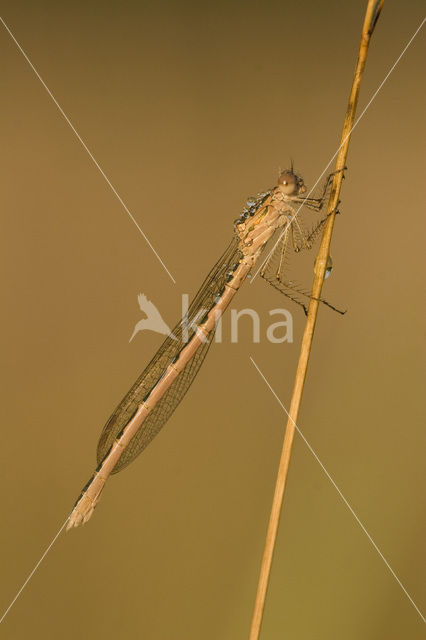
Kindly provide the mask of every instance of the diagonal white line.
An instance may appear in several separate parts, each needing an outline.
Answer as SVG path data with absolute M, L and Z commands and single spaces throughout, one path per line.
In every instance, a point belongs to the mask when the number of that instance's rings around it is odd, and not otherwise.
M 308 198 L 312 193 L 326 172 L 328 168 L 339 152 L 342 146 L 344 145 L 348 138 L 357 126 L 393 71 L 419 32 L 426 20 L 426 18 L 424 18 L 396 60 L 393 64 L 380 84 L 355 122 L 353 126 L 336 151 L 332 156 L 312 187 L 305 197 Z M 252 284 L 259 272 L 263 267 L 279 243 L 286 231 L 283 231 L 280 235 L 272 248 L 255 273 L 250 280 L 250 284 Z M 286 230 L 287 230 L 299 213 L 303 206 L 303 204 L 301 204 L 289 221 L 288 225 L 286 225 Z
M 317 454 L 295 422 L 289 414 L 286 408 L 274 390 L 269 382 L 252 357 L 250 355 L 250 360 L 281 407 L 293 424 L 295 428 L 331 483 L 369 540 L 407 597 L 425 624 L 426 620 L 422 613 L 415 603 L 381 551 L 352 507 L 342 492 L 321 461 Z
M 69 515 L 67 518 L 40 558 L 30 573 L 17 593 L 5 611 L 0 619 L 0 624 L 1 624 L 17 600 L 28 583 L 29 582 L 48 553 L 60 535 L 69 519 Z
M 84 141 L 81 137 L 64 111 L 23 49 L 1 16 L 0 20 L 3 25 L 18 48 L 52 100 L 67 123 L 93 162 L 124 209 L 166 272 L 175 285 L 176 281 L 168 269 L 160 256 L 134 217 L 101 167 Z

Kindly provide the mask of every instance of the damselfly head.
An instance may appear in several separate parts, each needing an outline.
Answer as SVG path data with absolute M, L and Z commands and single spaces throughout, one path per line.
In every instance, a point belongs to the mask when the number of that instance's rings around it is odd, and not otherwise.
M 304 184 L 303 178 L 299 176 L 293 172 L 293 168 L 282 171 L 280 175 L 278 180 L 278 184 L 280 191 L 286 195 L 297 195 L 305 192 L 306 188 Z

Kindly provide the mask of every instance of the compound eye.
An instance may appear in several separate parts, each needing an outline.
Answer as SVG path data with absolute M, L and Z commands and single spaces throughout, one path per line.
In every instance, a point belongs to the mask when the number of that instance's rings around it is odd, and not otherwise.
M 281 191 L 287 195 L 291 195 L 297 192 L 298 186 L 298 181 L 296 176 L 290 171 L 284 171 L 280 176 L 278 182 L 279 186 L 281 187 Z

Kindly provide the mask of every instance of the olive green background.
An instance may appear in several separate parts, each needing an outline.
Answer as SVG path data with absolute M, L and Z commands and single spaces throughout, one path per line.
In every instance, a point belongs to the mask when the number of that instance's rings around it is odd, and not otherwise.
M 193 293 L 226 245 L 246 197 L 275 184 L 278 170 L 293 157 L 308 186 L 313 184 L 337 148 L 358 46 L 365 2 L 214 2 L 34 3 L 5 1 L 1 14 L 177 281 L 173 284 L 3 27 L 0 31 L 2 69 L 1 162 L 2 261 L 1 608 L 5 609 L 67 516 L 94 467 L 96 443 L 105 420 L 163 339 L 147 331 L 128 341 L 140 313 L 136 294 L 145 292 L 171 326 L 180 316 L 181 292 Z M 248 358 L 252 356 L 286 406 L 289 402 L 304 322 L 304 314 L 259 278 L 240 292 L 232 308 L 255 308 L 261 316 L 261 344 L 253 344 L 249 320 L 241 321 L 239 344 L 230 344 L 228 313 L 222 343 L 214 346 L 190 393 L 157 439 L 132 466 L 109 481 L 93 519 L 85 528 L 62 534 L 0 628 L 1 638 L 72 638 L 168 640 L 237 640 L 247 638 L 286 416 Z M 321 308 L 299 422 L 300 428 L 417 605 L 425 610 L 424 549 L 424 336 L 424 89 L 421 85 L 426 36 L 421 31 L 354 131 L 332 248 L 335 271 L 326 284 L 328 299 L 349 310 L 345 317 Z M 300 437 L 296 437 L 266 607 L 261 639 L 418 640 L 425 637 L 422 620 Z M 423 18 L 422 3 L 387 1 L 372 42 L 358 112 L 365 106 Z M 270 309 L 288 307 L 294 318 L 294 344 L 272 345 L 265 338 Z

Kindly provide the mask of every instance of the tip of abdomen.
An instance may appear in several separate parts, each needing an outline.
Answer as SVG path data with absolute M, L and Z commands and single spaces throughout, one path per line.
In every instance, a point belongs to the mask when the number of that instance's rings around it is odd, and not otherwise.
M 97 502 L 93 501 L 87 494 L 83 494 L 79 499 L 76 504 L 70 516 L 66 529 L 67 531 L 74 527 L 77 527 L 81 525 L 86 523 L 91 517 L 94 511 Z

